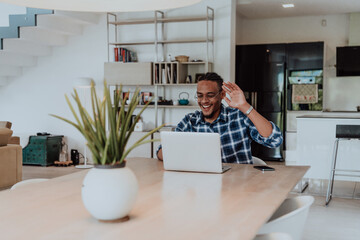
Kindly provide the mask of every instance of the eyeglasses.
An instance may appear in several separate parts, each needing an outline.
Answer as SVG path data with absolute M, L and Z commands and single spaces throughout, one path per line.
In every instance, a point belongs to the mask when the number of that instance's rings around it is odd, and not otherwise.
M 194 97 L 196 101 L 200 101 L 206 98 L 207 100 L 211 100 L 215 98 L 220 94 L 221 90 L 219 92 L 215 94 L 216 93 L 210 93 L 205 95 L 201 94 L 199 94 L 197 93 Z

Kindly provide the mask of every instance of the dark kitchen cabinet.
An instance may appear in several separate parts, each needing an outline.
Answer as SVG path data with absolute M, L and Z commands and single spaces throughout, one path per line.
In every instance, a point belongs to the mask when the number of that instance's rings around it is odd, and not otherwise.
M 260 45 L 238 45 L 236 49 L 237 61 L 240 63 L 262 63 L 277 62 L 281 62 L 285 61 L 286 55 L 286 44 L 262 44 Z
M 287 44 L 287 67 L 289 71 L 298 70 L 308 70 L 323 69 L 323 62 L 324 42 L 312 42 L 310 43 L 295 43 Z
M 272 71 L 272 63 L 280 64 L 285 61 L 286 57 L 286 44 L 265 44 L 263 45 L 238 45 L 236 49 L 236 83 L 241 87 L 243 91 L 252 92 L 261 90 L 265 86 L 261 86 L 265 83 L 263 82 L 270 78 L 264 74 L 277 74 L 277 71 Z M 264 84 L 272 85 L 272 83 L 270 82 Z

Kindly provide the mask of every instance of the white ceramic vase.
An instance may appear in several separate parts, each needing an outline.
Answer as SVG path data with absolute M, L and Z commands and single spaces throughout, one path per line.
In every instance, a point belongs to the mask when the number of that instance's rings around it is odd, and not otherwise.
M 126 217 L 131 210 L 135 202 L 138 190 L 138 183 L 135 175 L 128 167 L 117 167 L 97 165 L 88 172 L 84 179 L 82 189 L 82 199 L 85 207 L 95 219 L 106 221 L 110 221 L 120 219 Z

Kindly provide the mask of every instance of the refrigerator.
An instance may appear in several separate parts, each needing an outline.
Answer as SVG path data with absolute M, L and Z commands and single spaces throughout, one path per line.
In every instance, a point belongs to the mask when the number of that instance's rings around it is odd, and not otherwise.
M 285 126 L 285 79 L 286 72 L 285 51 L 281 46 L 261 46 L 251 45 L 249 46 L 237 46 L 236 79 L 236 84 L 244 91 L 247 101 L 264 117 L 279 127 L 284 137 L 285 133 L 284 125 Z M 268 148 L 253 141 L 251 146 L 253 155 L 264 160 L 283 161 L 284 142 L 278 148 Z M 262 55 L 254 60 L 245 56 L 255 52 L 262 52 L 266 53 Z
M 323 66 L 323 56 L 324 42 L 307 42 L 303 43 L 286 43 L 268 44 L 236 45 L 236 83 L 244 92 L 249 103 L 263 116 L 277 125 L 282 132 L 284 141 L 281 146 L 273 149 L 268 148 L 258 144 L 253 141 L 252 146 L 252 151 L 253 155 L 264 160 L 273 160 L 284 161 L 283 150 L 285 150 L 286 112 L 294 110 L 299 111 L 304 109 L 294 109 L 291 101 L 292 97 L 291 87 L 293 83 L 288 78 L 295 74 L 305 74 L 322 72 Z M 319 97 L 318 103 L 309 105 L 308 110 L 322 110 L 322 81 L 317 81 Z
M 257 86 L 256 91 L 251 91 L 246 94 L 248 97 L 248 102 L 264 117 L 268 120 L 271 121 L 281 129 L 284 138 L 285 133 L 284 129 L 285 115 L 285 96 L 284 92 L 285 76 L 285 62 L 276 62 L 274 63 L 269 63 L 263 64 L 257 68 L 259 77 L 258 75 L 256 82 Z M 271 160 L 282 161 L 283 157 L 284 143 L 275 148 L 269 148 L 252 141 L 252 154 L 264 160 Z

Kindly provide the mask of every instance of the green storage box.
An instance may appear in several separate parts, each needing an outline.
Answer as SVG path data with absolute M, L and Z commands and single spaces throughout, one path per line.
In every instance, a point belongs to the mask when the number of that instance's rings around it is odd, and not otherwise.
M 23 148 L 23 164 L 48 166 L 54 164 L 54 161 L 58 161 L 62 145 L 62 141 L 63 135 L 47 135 L 45 136 L 30 136 L 27 146 Z

